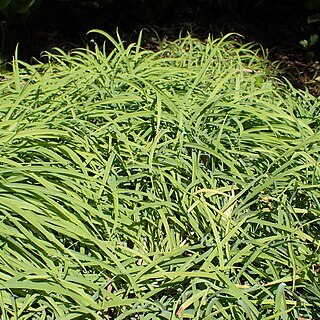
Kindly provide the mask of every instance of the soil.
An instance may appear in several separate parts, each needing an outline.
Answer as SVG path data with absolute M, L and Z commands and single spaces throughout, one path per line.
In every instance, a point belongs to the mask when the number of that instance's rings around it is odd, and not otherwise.
M 246 0 L 238 1 L 220 1 L 225 4 L 217 5 L 218 1 L 202 0 L 116 0 L 109 4 L 99 5 L 98 1 L 69 1 L 43 0 L 39 8 L 28 17 L 14 17 L 11 26 L 6 28 L 5 50 L 4 54 L 8 57 L 12 56 L 17 42 L 19 42 L 19 55 L 20 59 L 30 62 L 34 56 L 39 59 L 41 52 L 50 50 L 54 47 L 70 50 L 77 47 L 83 47 L 92 38 L 85 33 L 94 28 L 102 29 L 114 36 L 117 29 L 122 39 L 128 42 L 135 41 L 141 29 L 146 28 L 144 46 L 155 50 L 161 41 L 167 39 L 171 40 L 188 33 L 197 38 L 206 39 L 208 35 L 219 36 L 233 31 L 244 36 L 241 41 L 259 43 L 268 53 L 268 58 L 272 61 L 279 61 L 281 71 L 296 88 L 306 88 L 315 96 L 319 96 L 320 90 L 320 48 L 319 42 L 306 48 L 299 43 L 303 40 L 308 40 L 311 35 L 320 33 L 320 25 L 316 23 L 308 24 L 307 19 L 310 12 L 302 6 L 300 0 L 264 1 L 259 5 L 259 1 Z M 2 25 L 8 22 L 2 17 Z M 233 7 L 237 2 L 239 6 Z

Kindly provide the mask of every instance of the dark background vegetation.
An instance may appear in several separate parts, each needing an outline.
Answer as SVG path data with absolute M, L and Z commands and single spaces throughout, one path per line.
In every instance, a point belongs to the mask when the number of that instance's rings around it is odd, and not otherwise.
M 135 41 L 142 27 L 146 29 L 144 46 L 148 48 L 156 49 L 160 41 L 173 39 L 188 33 L 201 39 L 205 39 L 209 33 L 217 36 L 231 32 L 242 34 L 245 38 L 240 41 L 249 42 L 253 41 L 259 43 L 268 50 L 270 59 L 280 61 L 284 73 L 298 88 L 307 86 L 314 95 L 319 95 L 318 76 L 320 55 L 319 42 L 310 43 L 310 37 L 319 33 L 319 22 L 308 23 L 308 16 L 318 13 L 317 0 L 312 0 L 313 6 L 308 5 L 308 1 L 298 0 L 267 1 L 241 0 L 148 0 L 80 1 L 43 0 L 30 14 L 18 15 L 10 17 L 2 15 L 1 24 L 3 29 L 1 43 L 3 43 L 2 60 L 10 60 L 17 43 L 19 42 L 19 58 L 29 62 L 32 57 L 39 57 L 42 51 L 50 50 L 54 47 L 59 47 L 66 50 L 85 45 L 90 39 L 86 34 L 90 29 L 97 28 L 104 30 L 114 35 L 117 29 L 125 41 Z M 303 40 L 306 45 L 302 45 Z

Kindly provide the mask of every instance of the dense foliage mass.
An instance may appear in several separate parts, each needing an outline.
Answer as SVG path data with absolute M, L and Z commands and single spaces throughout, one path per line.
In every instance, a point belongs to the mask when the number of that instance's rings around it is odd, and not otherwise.
M 31 65 L 15 60 L 13 64 L 14 73 L 3 75 L 0 85 L 0 306 L 1 319 L 273 319 L 320 318 L 319 258 L 320 170 L 320 117 L 319 100 L 304 92 L 298 92 L 285 83 L 270 76 L 267 63 L 251 48 L 226 39 L 209 40 L 205 43 L 189 38 L 163 44 L 158 53 L 140 49 L 140 44 L 126 46 L 104 34 L 115 46 L 114 51 L 79 49 L 68 54 L 61 51 L 48 55 L 48 62 Z

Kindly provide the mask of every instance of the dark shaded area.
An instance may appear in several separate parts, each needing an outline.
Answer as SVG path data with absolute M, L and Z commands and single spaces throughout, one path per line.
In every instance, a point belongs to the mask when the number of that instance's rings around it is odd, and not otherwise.
M 94 28 L 103 29 L 114 36 L 117 28 L 123 40 L 135 41 L 141 28 L 146 28 L 144 45 L 149 48 L 157 48 L 160 40 L 173 39 L 188 33 L 201 39 L 205 39 L 209 33 L 217 36 L 231 32 L 235 32 L 244 35 L 244 42 L 257 42 L 269 51 L 269 59 L 281 61 L 284 74 L 290 79 L 297 88 L 307 85 L 314 95 L 319 95 L 319 83 L 316 79 L 320 68 L 319 64 L 320 56 L 319 44 L 304 48 L 299 42 L 320 31 L 319 24 L 307 24 L 307 18 L 310 13 L 299 0 L 275 1 L 264 1 L 260 2 L 251 0 L 235 1 L 230 0 L 224 1 L 220 5 L 218 0 L 195 0 L 191 1 L 175 0 L 144 0 L 116 0 L 111 3 L 106 2 L 102 5 L 93 1 L 69 1 L 43 0 L 38 9 L 26 19 L 15 18 L 11 26 L 7 28 L 7 38 L 5 42 L 5 53 L 8 57 L 12 56 L 16 43 L 19 42 L 19 58 L 29 62 L 32 56 L 39 57 L 41 52 L 56 47 L 66 50 L 85 45 L 93 35 L 87 36 L 86 32 Z

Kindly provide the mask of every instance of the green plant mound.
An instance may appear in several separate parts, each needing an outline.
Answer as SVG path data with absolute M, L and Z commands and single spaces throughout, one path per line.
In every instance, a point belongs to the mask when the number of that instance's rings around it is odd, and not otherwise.
M 80 49 L 68 54 L 61 51 L 48 55 L 48 63 L 31 65 L 15 60 L 13 73 L 2 77 L 0 84 L 0 306 L 1 319 L 275 319 L 320 318 L 319 264 L 320 160 L 320 127 L 319 100 L 306 93 L 296 91 L 287 84 L 269 76 L 267 62 L 248 46 L 243 46 L 226 38 L 214 40 L 209 38 L 205 43 L 189 38 L 166 44 L 157 52 L 143 50 L 140 46 L 141 40 L 127 47 L 105 34 L 115 47 L 114 51 Z

